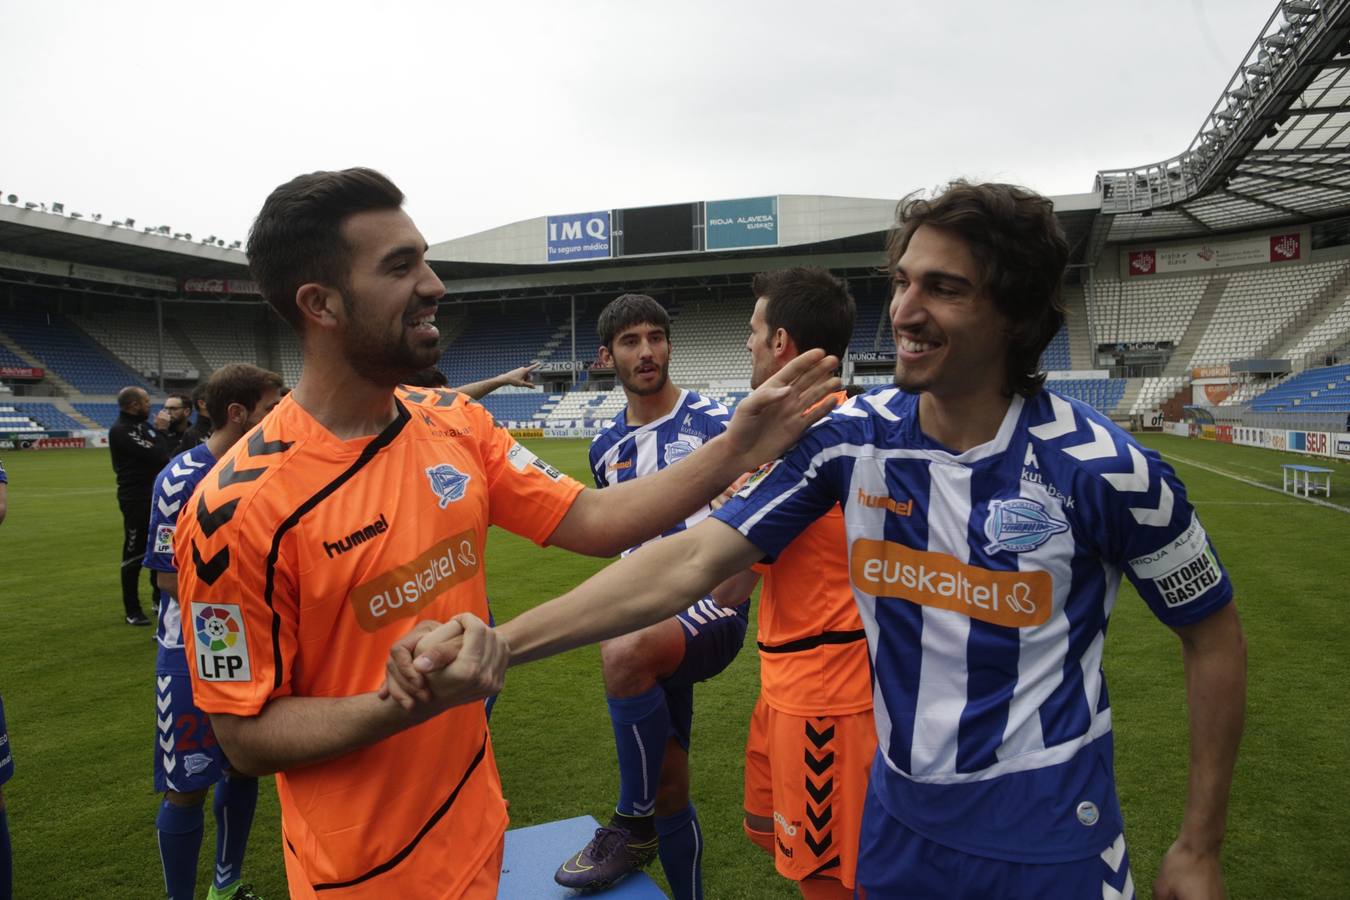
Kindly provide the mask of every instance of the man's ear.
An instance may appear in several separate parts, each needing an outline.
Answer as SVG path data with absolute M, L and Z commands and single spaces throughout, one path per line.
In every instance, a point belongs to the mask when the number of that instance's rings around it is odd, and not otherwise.
M 343 299 L 340 293 L 317 282 L 307 282 L 297 289 L 295 301 L 303 320 L 307 323 L 323 328 L 331 328 L 336 324 L 339 311 L 342 309 Z
M 613 358 L 607 346 L 601 345 L 598 350 L 597 358 L 600 364 L 604 367 L 609 368 L 613 368 Z
M 772 336 L 770 343 L 774 357 L 780 364 L 784 364 L 799 355 L 795 342 L 784 328 L 777 328 Z

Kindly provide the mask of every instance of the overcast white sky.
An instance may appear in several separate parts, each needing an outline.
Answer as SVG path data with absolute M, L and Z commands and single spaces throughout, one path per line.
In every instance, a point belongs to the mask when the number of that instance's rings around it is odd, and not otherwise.
M 1183 151 L 1276 5 L 1274 0 L 1027 0 L 662 2 L 583 0 L 481 4 L 387 0 L 381 3 L 224 0 L 215 3 L 103 0 L 0 0 L 0 192 L 90 213 L 240 240 L 268 191 L 299 172 L 364 164 L 384 171 L 405 190 L 410 213 L 432 243 L 534 216 L 683 201 L 789 193 L 893 197 L 961 175 L 1019 182 L 1049 194 L 1089 192 L 1098 169 L 1151 163 Z

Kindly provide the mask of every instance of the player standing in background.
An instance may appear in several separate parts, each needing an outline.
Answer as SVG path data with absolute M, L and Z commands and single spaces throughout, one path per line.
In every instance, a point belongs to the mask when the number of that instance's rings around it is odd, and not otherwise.
M 108 437 L 111 461 L 116 475 L 118 504 L 123 517 L 124 537 L 120 578 L 124 605 L 124 622 L 134 626 L 149 626 L 151 622 L 142 609 L 138 593 L 138 582 L 145 548 L 154 480 L 170 457 L 170 447 L 165 434 L 171 416 L 161 409 L 152 427 L 149 421 L 150 400 L 146 390 L 130 385 L 117 394 L 119 416 L 109 430 Z M 159 593 L 152 583 L 152 607 L 157 609 Z
M 889 313 L 897 345 L 896 386 L 854 397 L 706 522 L 609 566 L 572 592 L 501 625 L 515 664 L 643 626 L 679 608 L 680 601 L 763 557 L 773 558 L 834 504 L 842 502 L 850 543 L 850 578 L 867 633 L 874 670 L 878 753 L 869 784 L 857 878 L 860 896 L 983 900 L 989 897 L 1131 898 L 1135 895 L 1114 781 L 1110 710 L 1101 666 L 1106 627 L 1124 573 L 1156 616 L 1179 636 L 1185 669 L 1190 729 L 1190 784 L 1179 835 L 1162 860 L 1153 895 L 1164 900 L 1223 897 L 1221 850 L 1245 700 L 1245 644 L 1229 578 L 1171 467 L 1089 406 L 1044 390 L 1039 356 L 1064 321 L 1060 293 L 1069 247 L 1048 199 L 1011 185 L 954 183 L 937 198 L 904 202 L 887 252 L 895 289 Z M 443 666 L 457 651 L 448 628 L 420 639 L 412 667 L 390 669 L 396 681 Z
M 198 860 L 203 834 L 205 793 L 214 785 L 213 809 L 217 826 L 214 876 L 207 900 L 244 900 L 255 895 L 240 881 L 242 864 L 258 795 L 258 779 L 233 772 L 212 731 L 207 715 L 195 706 L 183 640 L 183 620 L 177 596 L 177 568 L 173 555 L 173 538 L 179 516 L 218 459 L 277 405 L 283 381 L 278 374 L 247 364 L 231 364 L 216 370 L 206 384 L 205 397 L 211 421 L 221 423 L 205 442 L 176 456 L 156 478 L 144 566 L 152 571 L 163 597 L 157 635 L 155 789 L 164 795 L 157 817 L 158 841 L 167 894 L 170 900 L 191 900 L 195 895 Z
M 830 390 L 832 361 L 818 354 L 801 358 L 741 404 L 729 428 L 673 471 L 601 491 L 587 490 L 517 444 L 480 406 L 449 390 L 400 390 L 397 386 L 440 358 L 435 312 L 445 287 L 426 261 L 427 242 L 401 207 L 404 195 L 387 178 L 367 168 L 302 175 L 272 191 L 251 229 L 247 256 L 264 298 L 299 332 L 304 364 L 298 385 L 253 433 L 225 454 L 180 517 L 174 542 L 188 651 L 196 705 L 210 714 L 215 733 L 235 769 L 255 776 L 276 771 L 289 890 L 296 898 L 495 897 L 500 873 L 506 810 L 481 700 L 499 690 L 507 648 L 481 621 L 486 615 L 484 561 L 488 525 L 495 524 L 540 543 L 606 557 L 672 526 L 714 497 L 740 473 L 779 453 L 831 406 L 807 413 Z M 445 621 L 466 643 L 456 663 L 425 678 L 425 692 L 395 696 L 380 693 L 395 640 L 434 628 L 422 619 Z
M 693 685 L 716 675 L 730 664 L 744 641 L 753 576 L 734 577 L 672 618 L 601 644 L 602 671 L 619 764 L 619 795 L 615 813 L 587 845 L 558 868 L 554 880 L 568 888 L 598 890 L 645 866 L 658 853 L 676 900 L 702 898 L 701 863 L 703 840 L 694 805 L 690 802 L 688 753 L 693 715 Z M 612 366 L 628 400 L 624 409 L 595 436 L 588 454 L 596 486 L 604 488 L 651 475 L 677 463 L 723 431 L 730 415 L 725 407 L 675 385 L 668 377 L 671 348 L 668 313 L 651 296 L 627 293 L 610 302 L 598 317 L 599 362 Z M 712 509 L 704 505 L 665 533 L 674 534 L 704 519 Z
M 0 696 L 0 900 L 12 900 L 12 850 L 8 826 L 6 806 L 2 786 L 12 778 L 14 768 L 12 754 L 4 716 L 3 699 Z M 0 524 L 4 521 L 7 511 L 8 478 L 1 459 L 0 461 Z
M 191 408 L 196 412 L 196 418 L 192 425 L 184 432 L 178 442 L 174 451 L 174 455 L 187 451 L 199 445 L 211 435 L 213 428 L 209 413 L 206 408 L 205 393 L 206 382 L 204 381 L 194 387 L 191 396 Z
M 866 638 L 848 579 L 847 544 L 842 509 L 836 504 L 787 546 L 772 565 L 755 567 L 764 574 L 757 616 L 761 690 L 750 723 L 745 770 L 745 830 L 751 840 L 774 856 L 778 873 L 797 882 L 805 898 L 852 898 L 863 807 L 876 741 L 872 710 L 872 685 Z M 822 268 L 792 268 L 756 275 L 751 285 L 756 301 L 747 342 L 752 361 L 751 387 L 757 387 L 802 351 L 817 348 L 843 359 L 853 332 L 856 307 L 844 284 Z

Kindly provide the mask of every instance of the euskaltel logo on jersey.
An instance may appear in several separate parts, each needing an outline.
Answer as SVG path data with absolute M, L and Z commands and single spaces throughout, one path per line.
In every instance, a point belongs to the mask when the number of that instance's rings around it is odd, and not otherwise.
M 873 596 L 898 598 L 929 607 L 949 610 L 992 624 L 1017 628 L 1041 625 L 1049 619 L 1053 600 L 1053 578 L 1047 571 L 998 571 L 963 563 L 948 554 L 912 549 L 896 542 L 859 538 L 850 547 L 850 576 L 855 587 Z
M 481 571 L 480 554 L 477 549 L 477 536 L 474 529 L 468 529 L 435 544 L 408 562 L 383 573 L 353 589 L 348 599 L 361 627 L 371 634 L 390 622 L 415 615 L 454 586 L 472 578 Z

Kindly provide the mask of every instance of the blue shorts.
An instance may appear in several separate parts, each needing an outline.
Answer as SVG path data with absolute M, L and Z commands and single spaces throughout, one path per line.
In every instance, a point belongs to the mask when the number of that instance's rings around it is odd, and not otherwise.
M 869 788 L 864 813 L 856 878 L 858 899 L 867 900 L 951 900 L 1039 900 L 1046 897 L 1061 900 L 1134 900 L 1135 894 L 1123 832 L 1100 855 L 1062 863 L 1017 863 L 969 854 L 926 839 L 889 815 Z
M 3 699 L 0 697 L 0 785 L 4 784 L 12 777 L 14 769 L 13 760 L 4 715 Z
M 213 733 L 208 715 L 194 706 L 190 677 L 186 672 L 166 671 L 162 669 L 156 672 L 156 742 L 154 754 L 154 785 L 157 792 L 170 790 L 185 793 L 206 789 L 223 777 L 229 764 Z
M 718 675 L 730 664 L 742 646 L 748 623 L 749 599 L 734 608 L 724 608 L 709 598 L 704 598 L 675 616 L 684 630 L 685 651 L 681 662 L 674 673 L 659 682 L 667 694 L 667 703 L 670 713 L 672 734 L 687 752 L 690 745 L 693 710 L 693 685 Z

